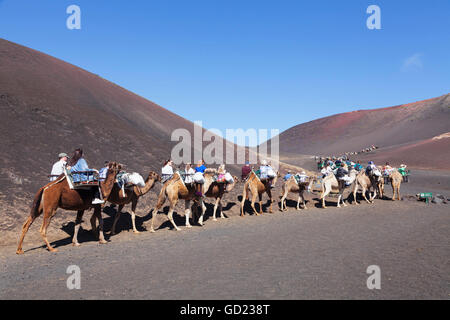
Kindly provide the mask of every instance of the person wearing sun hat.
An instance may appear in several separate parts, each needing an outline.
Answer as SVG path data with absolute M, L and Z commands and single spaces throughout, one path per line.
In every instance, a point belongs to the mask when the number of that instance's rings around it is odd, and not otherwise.
M 50 176 L 50 181 L 53 181 L 64 172 L 64 167 L 66 164 L 68 159 L 68 155 L 65 153 L 60 153 L 58 156 L 59 160 L 55 163 L 53 165 Z

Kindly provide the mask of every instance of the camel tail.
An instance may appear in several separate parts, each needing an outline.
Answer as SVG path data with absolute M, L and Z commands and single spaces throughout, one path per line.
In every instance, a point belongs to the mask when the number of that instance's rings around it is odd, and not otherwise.
M 41 202 L 44 189 L 44 187 L 41 187 L 38 192 L 35 194 L 32 206 L 31 207 L 30 213 L 30 217 L 35 218 L 37 218 L 40 214 L 39 209 Z

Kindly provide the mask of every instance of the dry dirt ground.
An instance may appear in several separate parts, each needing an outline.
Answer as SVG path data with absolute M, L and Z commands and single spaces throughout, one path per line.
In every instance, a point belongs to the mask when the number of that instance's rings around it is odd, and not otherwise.
M 88 231 L 80 231 L 81 247 L 72 247 L 70 243 L 73 224 L 55 226 L 61 229 L 50 237 L 60 252 L 52 254 L 42 247 L 42 242 L 30 239 L 24 244 L 25 256 L 15 256 L 15 245 L 0 246 L 0 299 L 336 299 L 450 299 L 450 221 L 449 216 L 450 204 L 427 204 L 408 200 L 393 202 L 389 200 L 376 200 L 374 204 L 353 205 L 339 209 L 335 207 L 335 198 L 328 199 L 329 210 L 316 207 L 315 195 L 309 195 L 308 210 L 295 211 L 295 201 L 289 201 L 290 210 L 282 214 L 274 204 L 274 214 L 239 217 L 237 197 L 243 186 L 238 184 L 237 191 L 227 196 L 229 202 L 236 202 L 225 207 L 226 218 L 213 222 L 208 210 L 204 228 L 196 225 L 191 229 L 184 228 L 184 218 L 181 209 L 175 219 L 183 231 L 173 231 L 162 213 L 158 218 L 160 227 L 155 234 L 144 230 L 150 216 L 144 215 L 150 202 L 139 207 L 138 228 L 145 232 L 135 236 L 130 230 L 130 217 L 126 214 L 121 216 L 118 235 L 109 238 L 109 244 L 100 245 Z M 450 173 L 415 171 L 410 183 L 402 185 L 403 194 L 414 194 L 418 192 L 429 191 L 450 197 Z M 78 265 L 81 271 L 81 290 L 69 290 L 65 284 L 69 276 L 66 272 L 68 265 Z M 371 264 L 381 268 L 381 290 L 369 290 L 365 284 L 369 275 L 366 271 Z M 108 231 L 114 212 L 113 208 L 106 208 L 104 215 Z M 41 219 L 30 230 L 30 234 L 37 234 Z M 67 222 L 73 221 L 74 214 L 60 213 L 67 215 Z M 387 195 L 392 195 L 389 185 Z

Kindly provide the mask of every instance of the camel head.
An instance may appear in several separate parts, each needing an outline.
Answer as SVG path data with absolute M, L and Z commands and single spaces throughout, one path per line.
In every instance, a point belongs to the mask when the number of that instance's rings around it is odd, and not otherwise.
M 108 166 L 108 175 L 112 173 L 112 174 L 117 175 L 120 171 L 122 169 L 122 165 L 116 162 L 109 162 Z
M 151 179 L 155 181 L 156 183 L 157 181 L 160 182 L 161 180 L 161 176 L 155 172 L 154 171 L 150 171 L 148 177 L 148 179 Z

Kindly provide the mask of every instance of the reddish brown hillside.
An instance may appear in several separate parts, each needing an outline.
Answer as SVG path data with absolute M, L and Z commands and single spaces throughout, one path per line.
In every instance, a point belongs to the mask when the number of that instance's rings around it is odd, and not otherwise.
M 339 154 L 346 152 L 358 151 L 373 144 L 382 148 L 431 138 L 446 132 L 450 131 L 450 93 L 440 97 L 393 107 L 370 110 L 362 110 L 340 114 L 316 120 L 293 127 L 280 134 L 280 152 L 285 155 L 302 154 L 322 155 Z

